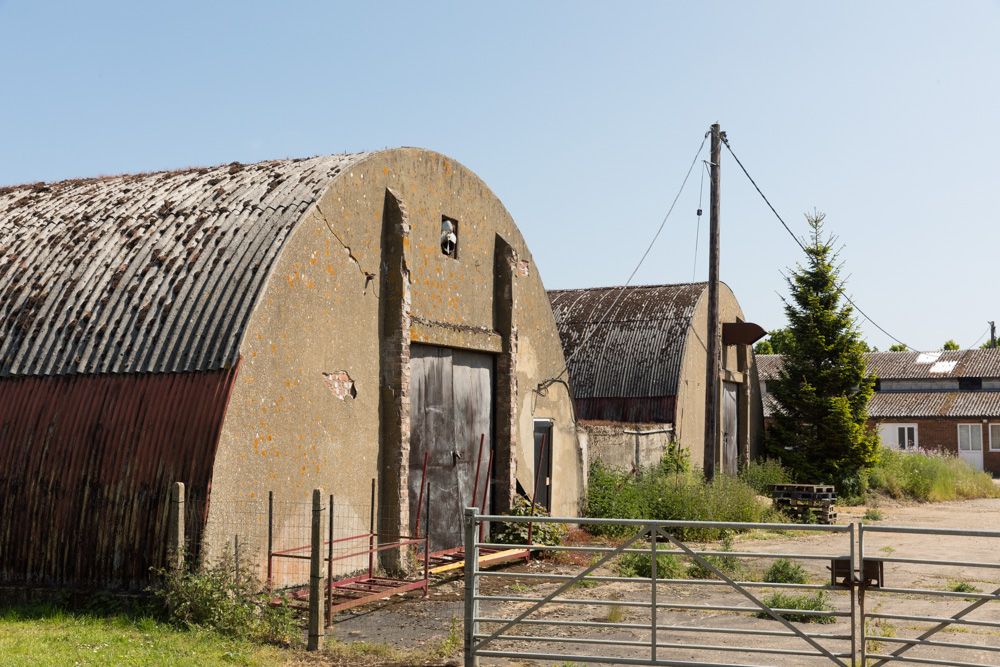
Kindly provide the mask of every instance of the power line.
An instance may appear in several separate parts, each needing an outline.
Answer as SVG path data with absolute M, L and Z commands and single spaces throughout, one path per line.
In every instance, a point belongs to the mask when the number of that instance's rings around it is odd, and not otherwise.
M 696 242 L 695 243 L 692 282 L 695 282 L 697 270 L 698 245 L 700 233 L 700 223 L 702 212 L 702 202 L 705 171 L 708 171 L 708 166 L 706 161 L 703 161 L 703 166 L 704 168 L 701 172 L 701 182 L 699 194 L 699 203 L 697 211 Z
M 769 201 L 733 151 L 726 137 L 722 137 L 722 141 L 743 172 L 782 225 L 801 249 L 808 254 L 806 247 L 796 235 L 792 231 Z M 868 321 L 879 330 L 887 336 L 898 343 L 909 349 L 915 349 L 889 333 L 862 310 L 843 290 L 840 286 L 836 286 L 837 291 L 856 310 Z
M 624 285 L 620 288 L 613 302 L 606 312 L 611 312 L 645 260 L 663 229 L 682 193 L 692 171 L 697 162 L 710 133 L 706 132 L 700 145 L 676 195 L 664 218 L 648 246 Z M 566 358 L 564 367 L 557 373 L 538 385 L 537 391 L 542 391 L 562 376 L 566 371 L 570 362 L 586 345 L 599 324 L 595 324 L 570 356 Z
M 979 343 L 986 335 L 990 331 L 990 327 L 988 326 L 987 328 L 975 343 L 973 343 L 971 347 L 966 349 L 974 349 Z

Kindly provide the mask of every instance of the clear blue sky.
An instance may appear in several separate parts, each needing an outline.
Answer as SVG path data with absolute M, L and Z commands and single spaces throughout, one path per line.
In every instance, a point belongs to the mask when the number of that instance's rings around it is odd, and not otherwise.
M 826 212 L 828 230 L 839 237 L 849 293 L 880 326 L 917 349 L 937 349 L 949 337 L 970 348 L 1000 311 L 996 297 L 1000 161 L 1000 2 L 533 2 L 461 3 L 389 2 L 63 2 L 0 0 L 0 184 L 418 145 L 445 153 L 477 172 L 505 203 L 525 236 L 544 280 L 550 289 L 624 284 L 662 220 L 711 122 L 720 122 L 737 154 L 793 230 L 805 234 L 804 212 Z M 733 288 L 748 318 L 769 329 L 784 326 L 782 273 L 802 254 L 724 151 L 722 166 L 722 278 Z M 707 277 L 707 181 L 696 268 L 695 235 L 701 178 L 697 169 L 634 284 L 682 282 Z M 885 350 L 892 341 L 864 319 L 858 321 L 869 343 Z

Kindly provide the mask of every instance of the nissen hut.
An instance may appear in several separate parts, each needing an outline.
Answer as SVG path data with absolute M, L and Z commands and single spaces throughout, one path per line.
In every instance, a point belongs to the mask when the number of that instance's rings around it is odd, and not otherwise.
M 306 502 L 318 487 L 359 516 L 368 517 L 372 478 L 380 517 L 394 516 L 400 535 L 413 529 L 424 461 L 434 491 L 433 550 L 461 545 L 461 508 L 473 505 L 473 479 L 484 452 L 495 454 L 486 511 L 506 511 L 519 487 L 529 494 L 535 482 L 535 432 L 548 438 L 543 481 L 553 513 L 575 516 L 585 478 L 568 389 L 559 384 L 537 388 L 566 365 L 547 295 L 525 242 L 502 203 L 475 174 L 446 156 L 419 149 L 405 149 L 8 187 L 0 195 L 0 581 L 140 587 L 165 557 L 168 495 L 173 482 L 185 482 L 189 507 L 200 507 L 189 530 L 205 543 L 222 543 L 241 501 L 265 498 Z

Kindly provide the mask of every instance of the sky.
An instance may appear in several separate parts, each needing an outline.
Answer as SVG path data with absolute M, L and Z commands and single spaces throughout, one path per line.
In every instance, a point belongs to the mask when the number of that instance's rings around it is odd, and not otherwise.
M 966 349 L 982 342 L 989 320 L 1000 320 L 995 289 L 1000 187 L 1000 131 L 993 127 L 1000 105 L 1000 0 L 839 2 L 341 2 L 67 2 L 0 0 L 0 185 L 411 146 L 442 152 L 470 168 L 496 193 L 518 223 L 547 289 L 621 285 L 629 279 L 667 214 L 692 164 L 692 173 L 632 285 L 704 281 L 708 274 L 708 142 L 697 152 L 711 124 L 718 122 L 748 172 L 797 237 L 807 235 L 806 213 L 825 212 L 825 230 L 837 238 L 845 290 L 870 319 L 857 318 L 867 343 L 882 350 L 898 340 L 917 350 L 935 350 L 950 338 Z M 721 162 L 721 277 L 735 293 L 747 319 L 769 330 L 784 326 L 785 275 L 805 256 L 725 149 Z

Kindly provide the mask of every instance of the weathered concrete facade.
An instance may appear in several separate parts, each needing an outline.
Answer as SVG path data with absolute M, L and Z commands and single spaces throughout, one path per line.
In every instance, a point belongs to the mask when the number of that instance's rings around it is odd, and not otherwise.
M 40 507 L 38 516 L 4 515 L 7 522 L 52 523 L 92 497 L 94 488 L 110 489 L 99 510 L 82 513 L 78 528 L 99 535 L 120 530 L 120 513 L 134 523 L 136 503 L 160 508 L 173 481 L 185 481 L 191 499 L 208 512 L 193 515 L 210 550 L 224 548 L 252 500 L 307 501 L 314 487 L 334 496 L 338 506 L 367 519 L 371 479 L 376 479 L 380 529 L 405 535 L 411 528 L 418 440 L 428 451 L 430 470 L 473 466 L 480 436 L 494 451 L 491 510 L 505 511 L 518 486 L 531 490 L 534 477 L 533 435 L 539 419 L 551 424 L 551 505 L 556 514 L 575 515 L 586 479 L 568 388 L 561 385 L 535 390 L 564 360 L 548 299 L 530 252 L 503 204 L 474 173 L 443 155 L 406 147 L 377 152 L 0 189 L 0 225 L 6 254 L 0 268 L 0 391 L 17 392 L 25 378 L 38 377 L 30 404 L 6 410 L 0 439 L 0 490 L 6 490 L 7 508 Z M 75 566 L 71 575 L 62 555 L 72 535 L 51 534 L 38 549 L 53 556 L 39 566 L 0 561 L 4 578 L 136 586 L 165 553 L 166 516 L 158 508 L 148 530 L 132 539 L 103 538 L 99 567 Z M 427 358 L 447 358 L 449 407 L 461 417 L 471 387 L 477 392 L 476 420 L 433 422 L 411 400 L 432 400 Z M 50 446 L 88 454 L 68 467 L 42 457 L 29 470 L 23 464 L 24 435 L 59 440 Z M 130 395 L 115 390 L 70 406 L 59 405 L 63 385 L 82 395 L 106 377 L 129 377 Z M 469 490 L 436 488 L 440 521 L 458 523 Z M 152 441 L 143 431 L 143 420 L 118 423 L 137 411 L 150 423 L 173 422 L 179 427 Z M 254 517 L 250 545 L 260 553 L 267 524 Z M 129 396 L 156 395 L 155 412 Z M 68 427 L 82 419 L 95 427 L 82 435 Z M 170 393 L 197 386 L 198 401 Z M 278 517 L 275 538 L 293 529 Z M 180 427 L 190 420 L 197 410 L 199 431 Z M 39 484 L 59 474 L 59 485 Z
M 675 440 L 690 452 L 692 464 L 699 467 L 704 458 L 705 387 L 707 364 L 707 283 L 598 289 L 554 290 L 549 293 L 569 364 L 569 373 L 574 389 L 581 430 L 585 432 L 591 456 L 614 465 L 649 465 L 657 463 L 669 440 Z M 736 450 L 738 458 L 745 461 L 761 454 L 762 406 L 751 345 L 723 343 L 718 401 L 722 407 L 726 389 L 735 399 Z M 744 322 L 743 313 L 730 287 L 721 283 L 719 293 L 720 319 L 723 324 Z M 720 427 L 720 442 L 715 443 L 718 462 L 723 462 L 722 445 L 723 433 Z M 625 431 L 657 431 L 641 436 Z M 721 422 L 727 412 L 721 409 L 717 411 Z M 669 428 L 671 433 L 658 433 Z
M 553 440 L 553 510 L 562 515 L 576 515 L 585 480 L 569 394 L 564 386 L 554 386 L 543 395 L 532 392 L 550 369 L 562 363 L 562 354 L 545 291 L 529 251 L 505 208 L 479 178 L 449 158 L 415 148 L 373 154 L 342 172 L 300 223 L 283 251 L 247 329 L 241 350 L 243 365 L 223 428 L 212 482 L 213 496 L 245 498 L 276 491 L 276 498 L 305 498 L 316 486 L 367 511 L 370 478 L 380 479 L 378 497 L 383 510 L 398 512 L 401 527 L 410 526 L 410 347 L 416 343 L 485 353 L 495 357 L 494 498 L 499 512 L 507 508 L 519 481 L 523 489 L 532 489 L 534 464 L 531 447 L 534 419 L 551 419 L 556 428 Z M 443 254 L 440 242 L 442 217 L 458 222 L 457 258 Z M 323 379 L 334 375 L 352 382 L 352 394 L 338 397 Z

